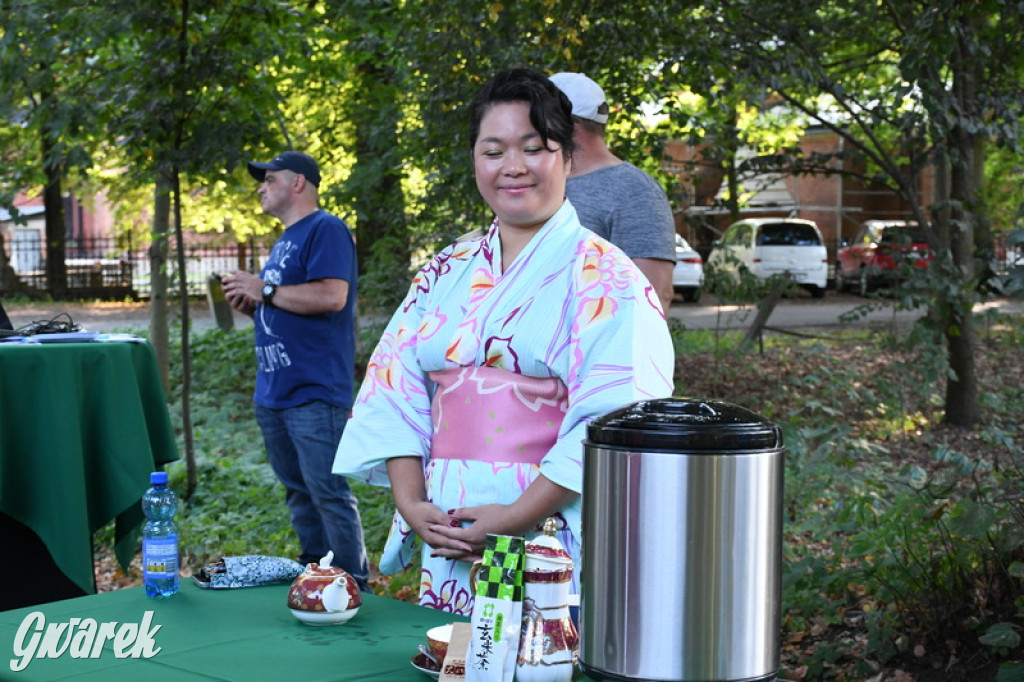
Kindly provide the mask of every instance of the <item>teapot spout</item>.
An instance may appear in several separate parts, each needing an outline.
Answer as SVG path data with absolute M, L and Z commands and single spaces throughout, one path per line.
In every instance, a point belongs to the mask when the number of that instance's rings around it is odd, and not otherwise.
M 348 591 L 348 582 L 346 576 L 341 575 L 323 588 L 322 602 L 325 610 L 330 613 L 338 612 L 342 612 L 348 609 L 351 601 Z

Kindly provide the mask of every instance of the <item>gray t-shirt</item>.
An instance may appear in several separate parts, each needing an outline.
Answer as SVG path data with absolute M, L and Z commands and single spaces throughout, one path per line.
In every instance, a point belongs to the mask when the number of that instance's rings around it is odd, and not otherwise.
M 666 196 L 659 184 L 648 174 L 630 163 L 625 162 L 567 179 L 566 195 L 577 211 L 581 224 L 616 245 L 632 258 L 652 258 L 675 261 L 675 227 L 671 209 Z

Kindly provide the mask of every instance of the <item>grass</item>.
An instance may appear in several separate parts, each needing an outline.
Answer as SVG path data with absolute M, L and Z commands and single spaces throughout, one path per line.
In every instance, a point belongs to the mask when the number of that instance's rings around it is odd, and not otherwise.
M 1024 428 L 1020 418 L 1024 411 L 1024 326 L 1016 319 L 986 318 L 983 325 L 977 360 L 984 419 L 975 429 L 952 428 L 942 423 L 943 357 L 927 332 L 919 329 L 859 329 L 813 338 L 766 333 L 762 352 L 738 353 L 742 333 L 671 329 L 677 350 L 676 395 L 724 400 L 753 410 L 782 426 L 786 444 L 782 678 L 792 680 L 1024 680 L 1020 632 L 1024 629 Z M 252 415 L 252 357 L 250 332 L 213 330 L 193 336 L 193 418 L 200 488 L 180 513 L 183 552 L 193 568 L 221 555 L 252 553 L 293 556 L 298 553 L 280 488 L 267 465 L 259 430 Z M 380 555 L 393 511 L 388 491 L 356 484 L 371 561 Z M 375 592 L 404 600 L 414 598 L 419 573 L 414 566 L 397 576 L 374 577 Z M 174 366 L 170 402 L 173 423 L 180 424 L 179 368 Z M 185 490 L 184 463 L 168 466 L 173 488 Z M 373 334 L 368 331 L 363 342 L 365 356 Z
M 183 557 L 195 568 L 224 555 L 255 554 L 296 557 L 300 550 L 290 525 L 283 489 L 268 466 L 260 430 L 253 417 L 251 400 L 253 385 L 251 329 L 226 331 L 212 330 L 192 337 L 193 386 L 192 417 L 199 486 L 194 496 L 183 507 L 180 521 Z M 389 490 L 352 481 L 351 486 L 359 499 L 366 544 L 370 558 L 381 555 L 393 513 Z M 418 568 L 413 567 L 394 577 L 375 574 L 371 582 L 378 593 L 405 598 L 416 597 L 408 586 L 418 586 Z M 172 367 L 172 393 L 170 403 L 172 423 L 180 424 L 180 368 Z M 187 487 L 184 458 L 168 467 L 172 484 L 180 491 Z

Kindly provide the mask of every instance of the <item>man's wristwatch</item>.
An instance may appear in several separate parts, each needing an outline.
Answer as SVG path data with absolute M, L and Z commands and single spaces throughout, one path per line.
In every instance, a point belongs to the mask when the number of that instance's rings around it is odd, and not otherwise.
M 272 304 L 272 300 L 278 289 L 278 285 L 267 283 L 262 287 L 262 297 L 264 305 L 271 306 Z

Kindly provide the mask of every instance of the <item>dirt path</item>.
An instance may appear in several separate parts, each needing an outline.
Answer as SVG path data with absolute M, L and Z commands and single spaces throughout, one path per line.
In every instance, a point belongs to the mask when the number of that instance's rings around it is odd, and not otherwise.
M 32 303 L 5 303 L 4 307 L 15 328 L 37 321 L 50 320 L 60 315 L 67 314 L 75 324 L 80 324 L 86 331 L 109 332 L 130 330 L 143 335 L 148 328 L 150 311 L 148 302 L 97 302 L 75 303 L 66 302 Z M 189 313 L 193 331 L 203 331 L 216 325 L 208 303 L 204 301 L 190 303 Z M 181 320 L 181 313 L 179 304 L 172 304 L 170 311 L 170 320 L 173 325 Z M 235 328 L 241 328 L 246 322 L 238 315 L 235 319 Z

